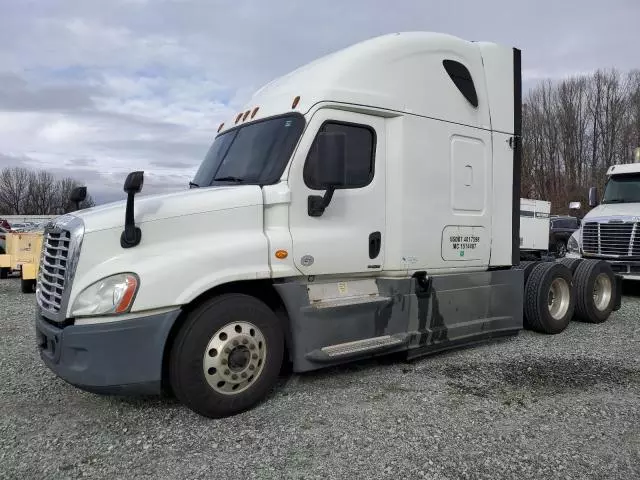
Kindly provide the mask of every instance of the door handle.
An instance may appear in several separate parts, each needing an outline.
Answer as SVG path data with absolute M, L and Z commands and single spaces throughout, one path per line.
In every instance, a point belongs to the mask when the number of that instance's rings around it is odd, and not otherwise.
M 372 232 L 369 236 L 369 255 L 370 259 L 376 258 L 379 254 L 381 246 L 381 234 L 378 230 L 378 232 Z

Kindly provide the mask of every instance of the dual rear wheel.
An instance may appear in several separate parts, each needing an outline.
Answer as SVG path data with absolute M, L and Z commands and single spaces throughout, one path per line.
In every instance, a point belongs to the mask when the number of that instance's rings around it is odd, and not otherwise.
M 587 323 L 600 323 L 606 320 L 614 309 L 617 292 L 614 273 L 608 263 L 603 261 L 574 259 L 564 259 L 559 262 L 545 262 L 520 266 L 525 272 L 524 311 L 524 321 L 526 327 L 539 332 L 553 334 L 562 332 L 573 318 Z

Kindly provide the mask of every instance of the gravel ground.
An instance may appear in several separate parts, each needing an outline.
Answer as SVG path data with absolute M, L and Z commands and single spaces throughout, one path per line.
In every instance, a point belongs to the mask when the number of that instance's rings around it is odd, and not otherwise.
M 403 478 L 420 479 L 497 478 L 623 479 L 640 478 L 640 296 L 626 294 L 622 309 L 600 326 L 573 322 L 564 333 L 553 337 L 524 332 L 513 338 L 427 358 L 410 363 L 390 359 L 362 362 L 329 370 L 285 378 L 268 399 L 250 412 L 222 420 L 205 420 L 170 399 L 125 399 L 88 394 L 68 385 L 44 367 L 35 352 L 33 336 L 33 296 L 21 295 L 17 278 L 0 282 L 0 412 L 0 478 L 24 479 L 89 477 L 114 479 L 203 478 Z

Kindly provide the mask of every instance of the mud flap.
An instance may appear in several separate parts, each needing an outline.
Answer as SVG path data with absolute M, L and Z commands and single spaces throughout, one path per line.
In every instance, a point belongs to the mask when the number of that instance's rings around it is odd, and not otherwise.
M 623 281 L 623 277 L 619 275 L 615 275 L 615 297 L 614 302 L 613 311 L 617 311 L 621 308 L 622 298 Z

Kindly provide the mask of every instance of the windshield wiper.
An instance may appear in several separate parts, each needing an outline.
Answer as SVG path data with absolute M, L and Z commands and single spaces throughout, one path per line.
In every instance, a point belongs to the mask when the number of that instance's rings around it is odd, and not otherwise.
M 625 203 L 625 200 L 620 198 L 616 198 L 612 199 L 609 199 L 605 201 L 601 202 L 605 204 L 612 203 Z
M 191 181 L 189 183 L 190 188 L 191 187 L 195 187 L 199 188 L 200 186 L 197 184 Z
M 222 177 L 214 178 L 214 181 L 228 181 L 236 183 L 239 183 L 244 181 L 244 179 L 239 177 L 231 176 L 226 176 Z

